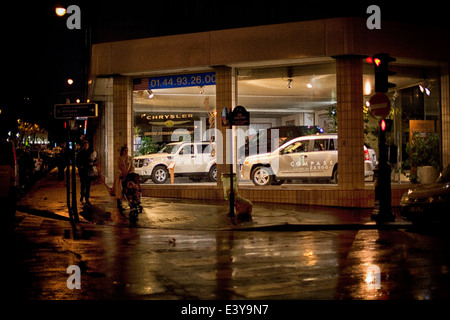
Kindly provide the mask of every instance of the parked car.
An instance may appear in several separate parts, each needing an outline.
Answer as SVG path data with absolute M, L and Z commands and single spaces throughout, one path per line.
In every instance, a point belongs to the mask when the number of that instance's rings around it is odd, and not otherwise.
M 262 154 L 273 151 L 271 146 L 275 145 L 279 146 L 295 138 L 299 137 L 324 132 L 319 126 L 299 126 L 289 125 L 287 126 L 281 126 L 268 128 L 267 130 L 259 130 L 252 138 L 245 142 L 246 143 L 238 148 L 238 157 L 241 165 L 246 157 L 258 154 Z M 275 144 L 275 138 L 278 139 L 278 144 Z
M 410 221 L 415 225 L 428 224 L 433 222 L 448 221 L 450 217 L 449 211 L 448 209 L 450 205 L 450 165 L 446 167 L 446 168 L 435 183 L 422 185 L 414 189 L 409 189 L 403 196 L 400 202 L 400 210 L 403 218 Z
M 9 218 L 14 217 L 15 213 L 17 192 L 19 185 L 19 171 L 16 158 L 15 149 L 12 143 L 4 141 L 0 141 L 0 200 L 2 204 L 6 206 L 6 212 L 10 214 Z M 2 216 L 1 219 L 5 219 Z M 4 212 L 3 210 L 0 211 Z
M 265 154 L 253 156 L 245 158 L 244 164 L 241 169 L 241 175 L 243 179 L 251 179 L 256 186 L 263 186 L 273 184 L 280 184 L 287 180 L 293 180 L 301 178 L 325 178 L 333 180 L 337 183 L 338 177 L 338 139 L 337 134 L 324 134 L 322 135 L 312 135 L 296 138 L 284 144 L 273 152 Z M 373 178 L 374 161 L 370 159 L 361 159 L 365 165 L 365 174 L 366 178 Z M 372 154 L 371 150 L 368 154 Z
M 165 183 L 170 176 L 168 167 L 172 163 L 174 166 L 174 176 L 189 176 L 193 181 L 197 181 L 205 177 L 212 181 L 217 181 L 216 159 L 214 155 L 215 143 L 205 142 L 177 142 L 166 145 L 159 153 L 140 156 L 134 158 L 135 168 L 135 172 L 139 174 L 141 178 L 141 182 L 145 182 L 150 179 L 157 184 Z
M 369 160 L 371 161 L 374 167 L 377 165 L 377 159 L 375 150 L 369 147 L 365 144 L 364 147 L 364 158 L 366 161 Z

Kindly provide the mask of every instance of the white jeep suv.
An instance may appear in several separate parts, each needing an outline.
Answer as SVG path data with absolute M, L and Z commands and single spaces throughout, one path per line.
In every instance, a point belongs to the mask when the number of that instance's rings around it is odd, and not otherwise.
M 322 135 L 313 135 L 296 138 L 286 143 L 271 153 L 253 156 L 245 158 L 244 163 L 241 169 L 241 175 L 243 179 L 252 180 L 256 186 L 263 186 L 273 184 L 280 184 L 287 180 L 293 180 L 301 178 L 326 178 L 333 180 L 337 183 L 338 177 L 338 139 L 336 134 L 324 134 Z M 372 151 L 372 160 L 366 156 L 360 161 L 364 161 L 366 178 L 373 177 L 373 169 L 376 162 L 376 157 Z
M 145 182 L 150 179 L 157 184 L 162 184 L 166 182 L 169 177 L 169 165 L 174 165 L 174 176 L 187 176 L 194 181 L 198 181 L 204 177 L 206 177 L 213 182 L 217 181 L 216 159 L 214 155 L 215 143 L 205 142 L 175 142 L 167 145 L 158 153 L 140 156 L 134 158 L 135 168 L 135 172 L 140 175 L 141 182 Z

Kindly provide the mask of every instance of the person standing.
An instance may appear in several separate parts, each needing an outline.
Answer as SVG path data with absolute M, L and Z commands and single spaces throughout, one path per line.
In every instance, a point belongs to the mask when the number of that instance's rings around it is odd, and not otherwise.
M 89 150 L 89 142 L 84 139 L 81 150 L 78 153 L 76 159 L 76 165 L 78 169 L 80 179 L 81 189 L 81 195 L 80 202 L 83 202 L 83 197 L 85 200 L 87 205 L 90 205 L 89 199 L 90 195 L 90 191 L 91 181 L 89 174 L 93 166 L 93 162 L 91 158 L 91 153 Z
M 118 176 L 115 183 L 115 194 L 118 208 L 121 209 L 122 207 L 121 199 L 122 197 L 122 189 L 123 191 L 122 182 L 123 180 L 128 173 L 135 172 L 133 163 L 133 159 L 128 154 L 128 150 L 127 146 L 123 146 L 120 151 L 120 155 L 118 159 Z
M 59 182 L 64 180 L 64 175 L 67 164 L 70 159 L 69 155 L 70 151 L 66 145 L 65 141 L 64 143 L 61 144 L 61 149 L 57 157 L 58 177 Z

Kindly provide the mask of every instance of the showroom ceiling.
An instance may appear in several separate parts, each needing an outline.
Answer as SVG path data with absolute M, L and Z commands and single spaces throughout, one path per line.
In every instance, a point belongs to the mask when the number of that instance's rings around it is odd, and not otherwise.
M 237 84 L 237 105 L 242 105 L 255 115 L 268 117 L 315 111 L 336 103 L 336 79 L 334 62 L 294 66 L 280 66 L 268 68 L 244 68 L 238 69 Z M 152 89 L 154 96 L 150 99 L 147 94 L 135 94 L 133 101 L 135 111 L 193 112 L 203 112 L 215 108 L 215 85 L 200 87 L 188 87 L 165 89 Z M 423 72 L 412 72 L 406 73 L 402 71 L 398 74 L 390 77 L 390 81 L 397 85 L 395 89 L 399 89 L 417 85 L 423 81 Z M 363 85 L 364 95 L 367 97 L 374 93 L 373 88 L 374 77 L 370 74 L 371 66 L 365 63 L 364 68 Z

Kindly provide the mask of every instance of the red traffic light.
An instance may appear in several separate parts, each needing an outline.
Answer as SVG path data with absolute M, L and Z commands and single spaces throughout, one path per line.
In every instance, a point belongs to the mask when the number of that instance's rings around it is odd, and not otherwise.
M 380 128 L 382 132 L 391 132 L 393 124 L 393 120 L 391 119 L 384 119 L 384 118 L 380 120 Z
M 366 58 L 366 61 L 371 64 L 375 64 L 378 68 L 381 64 L 381 59 L 377 57 L 373 58 L 375 57 L 370 56 Z
M 382 131 L 386 131 L 386 123 L 385 119 L 382 119 L 380 124 L 381 128 Z
M 380 53 L 373 56 L 372 57 L 373 64 L 375 65 L 375 92 L 380 93 L 384 93 L 388 92 L 389 88 L 397 86 L 395 84 L 388 82 L 388 77 L 396 73 L 390 70 L 389 69 L 389 63 L 397 60 L 386 53 Z

